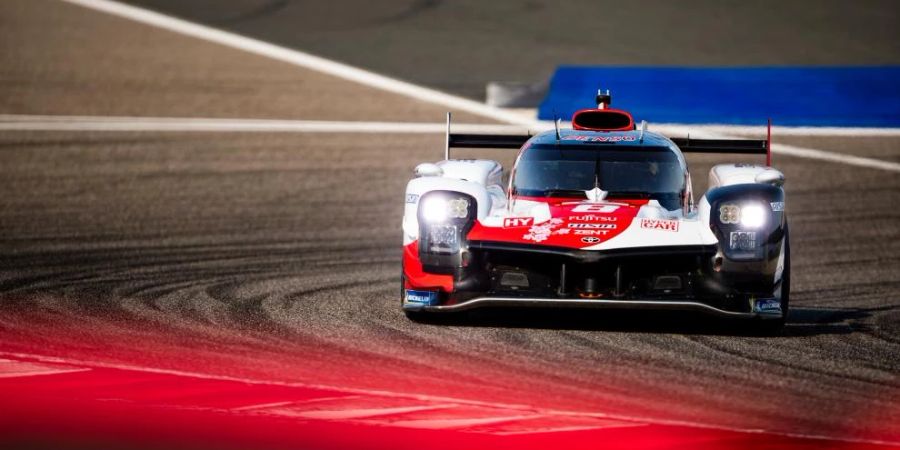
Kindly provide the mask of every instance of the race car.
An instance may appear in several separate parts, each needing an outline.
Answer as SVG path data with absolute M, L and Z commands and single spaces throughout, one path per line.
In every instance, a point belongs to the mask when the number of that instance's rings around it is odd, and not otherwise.
M 561 129 L 557 119 L 555 129 L 529 136 L 452 134 L 448 123 L 445 160 L 418 165 L 404 195 L 401 309 L 413 319 L 427 319 L 429 315 L 485 307 L 564 307 L 673 310 L 692 310 L 732 318 L 745 318 L 761 329 L 776 331 L 782 327 L 788 314 L 790 283 L 790 251 L 782 173 L 771 167 L 771 130 L 766 140 L 733 140 L 670 138 L 647 130 L 645 121 L 638 127 L 629 111 L 611 108 L 608 92 L 597 95 L 597 107 L 574 113 L 570 129 Z M 687 152 L 757 154 L 766 155 L 766 164 L 722 164 L 711 167 L 708 191 L 695 203 L 688 166 L 683 155 Z M 502 166 L 496 161 L 481 159 L 450 160 L 450 148 L 507 148 L 520 150 L 504 190 Z

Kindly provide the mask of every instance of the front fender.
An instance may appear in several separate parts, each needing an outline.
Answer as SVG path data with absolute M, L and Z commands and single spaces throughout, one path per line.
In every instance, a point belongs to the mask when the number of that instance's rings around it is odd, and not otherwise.
M 489 214 L 492 206 L 493 200 L 487 188 L 479 183 L 456 179 L 439 177 L 421 177 L 410 180 L 406 187 L 404 215 L 402 223 L 404 242 L 405 246 L 419 238 L 418 209 L 419 201 L 423 195 L 433 191 L 449 191 L 463 193 L 475 199 L 477 206 L 477 217 L 480 221 Z
M 708 206 L 705 212 L 711 229 L 719 243 L 720 272 L 745 289 L 766 291 L 771 289 L 776 281 L 779 258 L 781 257 L 786 227 L 784 191 L 780 186 L 757 183 L 746 183 L 718 187 L 709 191 L 704 198 Z M 750 208 L 761 208 L 763 212 L 762 223 L 751 223 L 758 221 L 744 220 Z

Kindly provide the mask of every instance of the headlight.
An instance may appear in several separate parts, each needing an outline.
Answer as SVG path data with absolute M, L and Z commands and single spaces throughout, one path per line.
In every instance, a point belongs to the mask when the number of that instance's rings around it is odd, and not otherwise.
M 458 218 L 462 219 L 467 217 L 468 215 L 469 202 L 463 198 L 451 199 L 453 200 L 448 201 L 448 213 L 449 217 L 454 218 Z
M 435 253 L 454 253 L 460 250 L 459 233 L 459 227 L 455 225 L 437 224 L 431 224 L 426 227 L 428 233 L 426 242 L 428 251 Z
M 450 191 L 434 191 L 423 194 L 420 198 L 418 215 L 419 223 L 419 250 L 423 265 L 445 268 L 464 267 L 463 254 L 466 248 L 465 235 L 475 222 L 477 205 L 475 199 L 467 194 Z
M 748 204 L 741 207 L 740 220 L 741 225 L 748 228 L 758 228 L 765 224 L 766 218 L 766 211 L 760 204 Z
M 719 218 L 722 223 L 729 224 L 735 224 L 740 221 L 740 217 L 741 211 L 739 206 L 732 204 L 724 204 L 719 207 L 720 216 Z
M 420 206 L 422 209 L 422 217 L 429 222 L 441 222 L 446 220 L 448 216 L 448 201 L 442 197 L 430 197 L 426 199 L 426 201 L 422 202 Z
M 449 199 L 442 197 L 429 197 L 421 204 L 422 212 L 422 217 L 428 222 L 442 222 L 448 219 L 463 219 L 468 216 L 469 202 L 464 198 L 453 198 Z
M 761 204 L 752 203 L 741 206 L 734 204 L 724 204 L 719 207 L 719 218 L 722 223 L 727 224 L 740 224 L 745 228 L 759 228 L 765 224 L 767 216 L 767 211 Z

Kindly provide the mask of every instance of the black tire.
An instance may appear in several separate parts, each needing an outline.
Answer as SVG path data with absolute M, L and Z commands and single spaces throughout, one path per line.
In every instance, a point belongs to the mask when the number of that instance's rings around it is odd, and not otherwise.
M 789 231 L 787 223 L 785 221 L 785 232 L 784 236 L 785 254 L 781 288 L 781 300 L 782 316 L 778 319 L 756 320 L 754 330 L 765 335 L 777 335 L 781 334 L 785 325 L 789 313 L 790 299 L 790 281 L 791 275 Z
M 400 285 L 400 303 L 401 309 L 402 311 L 404 297 L 405 295 L 405 274 L 403 268 L 401 268 Z

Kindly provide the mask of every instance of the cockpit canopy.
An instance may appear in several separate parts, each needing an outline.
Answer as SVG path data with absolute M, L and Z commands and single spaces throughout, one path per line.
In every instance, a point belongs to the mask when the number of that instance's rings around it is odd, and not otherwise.
M 676 154 L 670 148 L 661 146 L 637 146 L 619 147 L 554 144 L 535 144 L 524 150 L 518 162 L 512 183 L 513 193 L 520 196 L 586 198 L 585 191 L 598 187 L 609 192 L 608 199 L 656 199 L 665 209 L 674 210 L 682 207 L 685 196 L 686 182 L 685 170 Z

